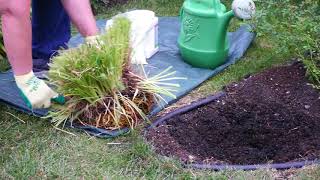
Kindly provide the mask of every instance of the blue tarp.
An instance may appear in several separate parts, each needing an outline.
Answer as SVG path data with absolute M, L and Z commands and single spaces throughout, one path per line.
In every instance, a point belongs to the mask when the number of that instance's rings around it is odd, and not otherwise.
M 169 97 L 165 98 L 169 105 L 173 103 L 180 98 L 198 86 L 204 81 L 220 72 L 230 65 L 233 64 L 242 57 L 255 37 L 254 33 L 250 32 L 248 26 L 244 25 L 240 27 L 237 31 L 228 34 L 230 45 L 229 55 L 226 61 L 227 62 L 214 70 L 208 69 L 195 68 L 185 63 L 181 58 L 177 44 L 177 40 L 180 29 L 180 22 L 178 17 L 159 17 L 159 52 L 150 59 L 148 61 L 149 65 L 145 65 L 146 72 L 151 76 L 160 72 L 171 66 L 173 67 L 172 70 L 177 72 L 175 76 L 180 77 L 186 77 L 188 80 L 177 80 L 172 83 L 179 83 L 181 87 L 175 94 L 178 99 L 174 99 Z M 0 73 L 0 100 L 23 112 L 36 116 L 44 116 L 49 112 L 46 109 L 31 111 L 25 104 L 19 94 L 19 92 L 15 84 L 12 72 Z M 129 131 L 127 128 L 120 131 L 108 131 L 106 130 L 88 126 L 71 126 L 71 127 L 84 130 L 92 135 L 100 137 L 114 137 Z M 83 38 L 79 35 L 72 37 L 69 43 L 69 47 L 75 47 L 83 42 Z M 162 110 L 165 106 L 156 106 L 151 113 L 151 116 Z M 103 32 L 106 20 L 99 20 L 97 24 Z

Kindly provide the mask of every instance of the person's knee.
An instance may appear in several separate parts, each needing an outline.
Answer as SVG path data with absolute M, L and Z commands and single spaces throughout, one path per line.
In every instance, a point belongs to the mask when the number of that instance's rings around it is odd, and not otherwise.
M 1 14 L 5 15 L 9 15 L 19 17 L 29 17 L 30 13 L 30 1 L 28 0 L 23 0 L 25 1 L 21 1 L 14 3 L 12 1 L 8 3 L 4 6 L 2 6 L 1 11 L 2 11 Z

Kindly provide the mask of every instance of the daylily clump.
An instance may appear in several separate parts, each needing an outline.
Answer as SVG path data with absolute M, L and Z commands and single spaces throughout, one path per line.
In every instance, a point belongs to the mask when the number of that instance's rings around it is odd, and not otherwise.
M 58 92 L 65 95 L 67 99 L 66 104 L 62 106 L 58 105 L 50 112 L 49 116 L 56 125 L 62 124 L 68 120 L 85 125 L 90 125 L 107 129 L 117 129 L 125 127 L 134 128 L 142 120 L 147 120 L 146 115 L 157 101 L 162 98 L 161 95 L 165 95 L 174 97 L 173 93 L 179 85 L 165 82 L 180 78 L 173 77 L 175 72 L 169 72 L 170 68 L 155 76 L 150 78 L 146 77 L 145 73 L 141 74 L 136 72 L 144 72 L 144 70 L 137 71 L 130 66 L 130 22 L 127 18 L 120 17 L 115 20 L 113 26 L 97 40 L 97 45 L 92 45 L 84 44 L 76 48 L 64 50 L 57 56 L 53 60 L 49 74 L 50 82 L 57 87 Z

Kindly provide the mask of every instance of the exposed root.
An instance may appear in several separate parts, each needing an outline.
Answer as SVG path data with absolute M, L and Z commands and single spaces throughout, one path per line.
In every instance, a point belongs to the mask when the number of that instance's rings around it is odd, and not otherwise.
M 116 98 L 109 95 L 107 95 L 104 99 L 99 102 L 97 102 L 94 106 L 90 105 L 85 101 L 80 102 L 75 108 L 76 112 L 83 111 L 77 115 L 73 122 L 79 122 L 84 125 L 89 125 L 94 126 L 98 128 L 111 129 L 117 129 L 125 127 L 136 127 L 143 119 L 138 111 L 125 101 Z M 127 68 L 123 74 L 123 82 L 126 88 L 121 94 L 131 101 L 145 114 L 149 113 L 152 107 L 155 102 L 154 97 L 151 93 L 146 92 L 137 90 L 137 84 L 139 80 L 137 76 L 132 76 L 129 70 Z

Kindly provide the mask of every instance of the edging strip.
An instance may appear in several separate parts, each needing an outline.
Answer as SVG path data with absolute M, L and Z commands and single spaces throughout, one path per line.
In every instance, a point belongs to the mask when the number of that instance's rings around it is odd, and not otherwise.
M 151 128 L 153 128 L 161 124 L 167 120 L 173 117 L 187 112 L 191 110 L 210 103 L 211 102 L 225 95 L 225 92 L 220 92 L 215 95 L 207 97 L 208 98 L 200 99 L 199 101 L 193 102 L 193 103 L 189 105 L 178 109 L 174 111 L 170 112 L 164 116 L 159 118 L 148 127 L 147 126 L 147 130 Z
M 281 170 L 293 168 L 302 168 L 303 166 L 315 164 L 320 164 L 320 160 L 308 160 L 306 161 L 289 162 L 285 163 L 267 164 L 247 165 L 224 165 L 204 164 L 184 164 L 184 166 L 189 168 L 204 169 L 209 169 L 218 171 L 230 169 L 239 170 L 248 170 L 267 169 L 276 169 Z

